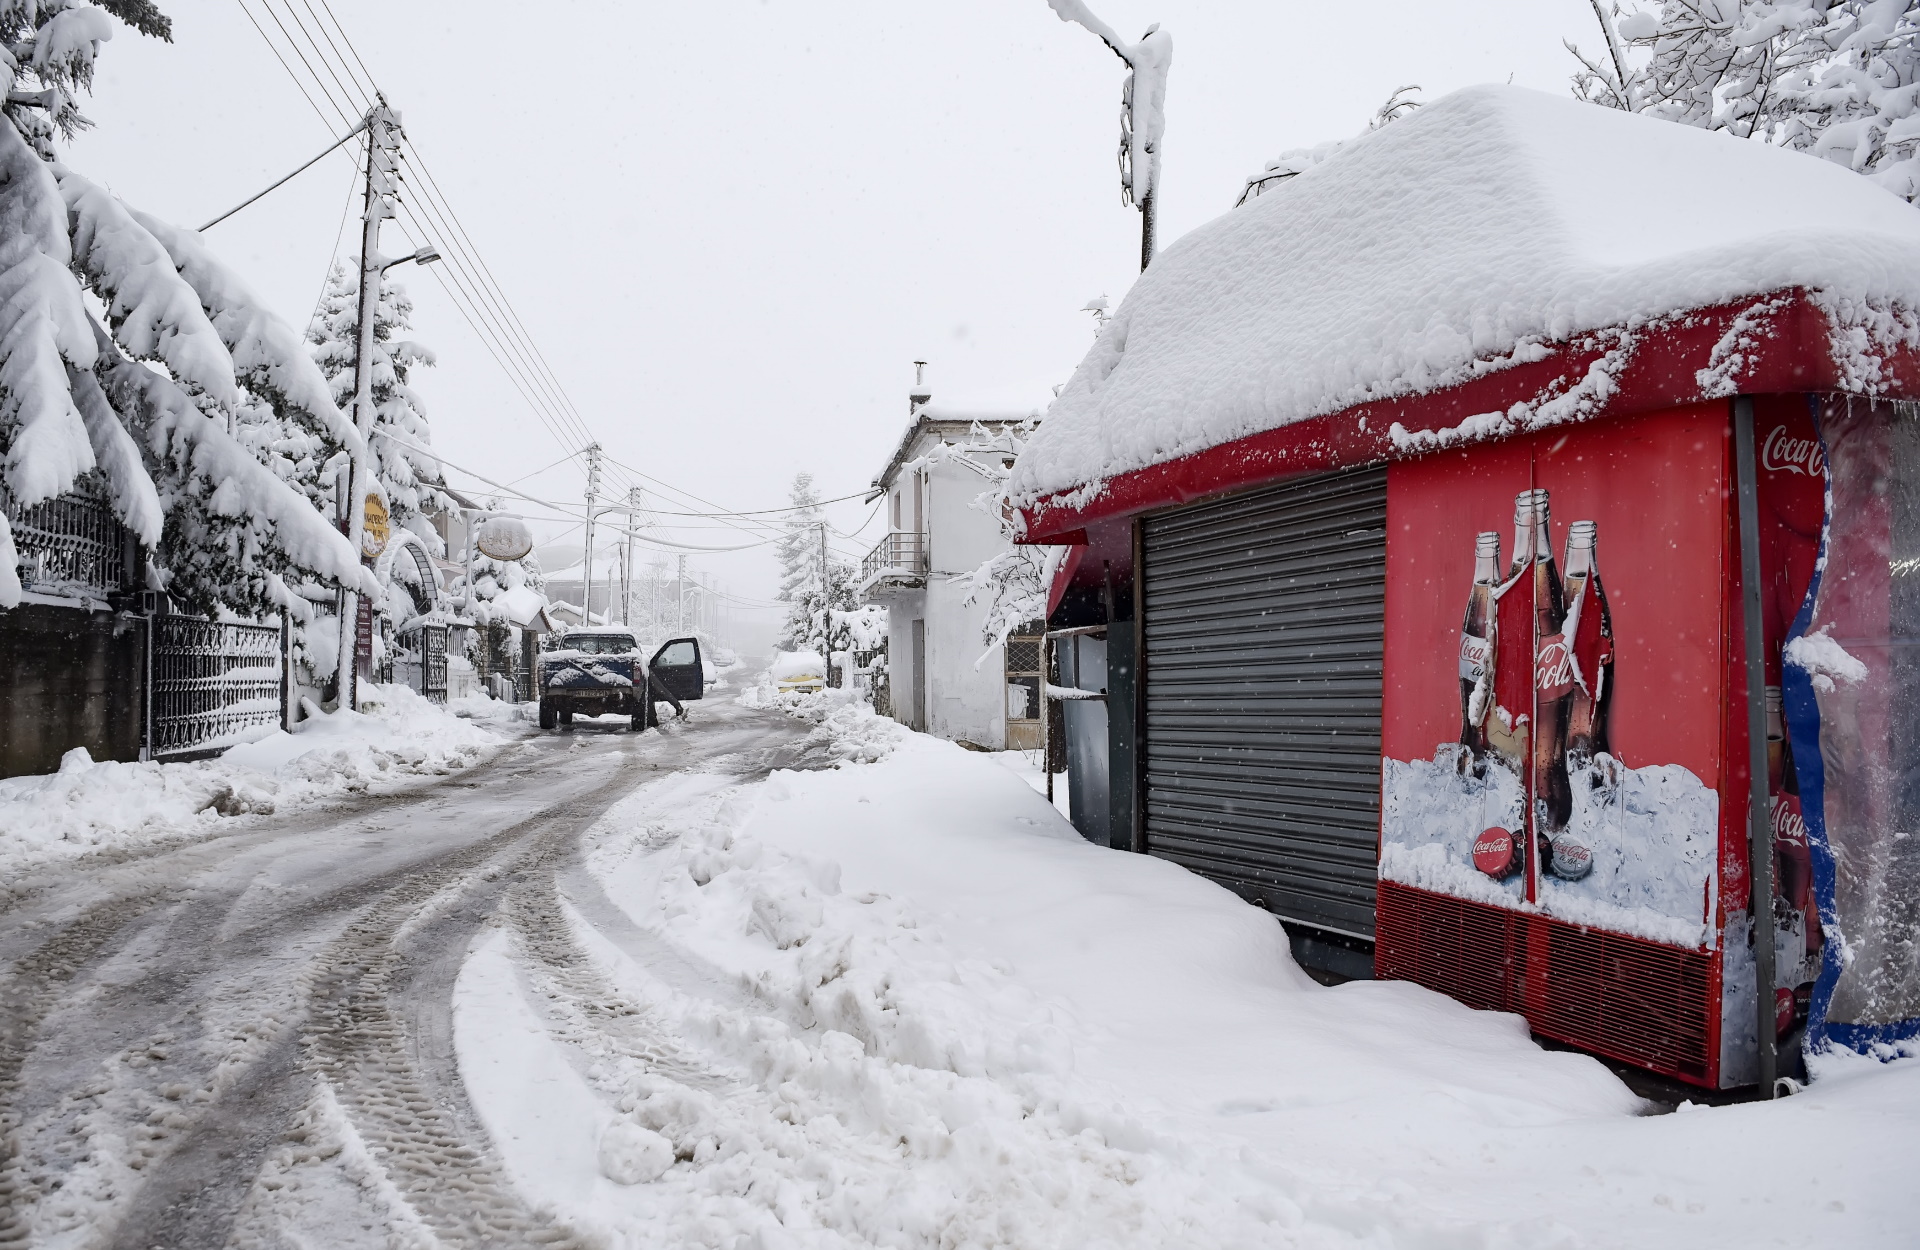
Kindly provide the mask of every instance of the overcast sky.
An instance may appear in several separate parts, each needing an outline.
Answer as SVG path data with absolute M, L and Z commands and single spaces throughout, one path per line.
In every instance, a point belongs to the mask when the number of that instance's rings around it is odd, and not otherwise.
M 1122 64 L 1086 31 L 1060 23 L 1042 0 L 505 4 L 487 0 L 327 0 L 485 263 L 588 428 L 633 481 L 633 469 L 735 510 L 781 507 L 794 473 L 809 470 L 828 497 L 861 491 L 904 429 L 912 359 L 926 359 L 936 402 L 1043 406 L 1090 344 L 1089 297 L 1122 298 L 1137 269 L 1138 213 L 1120 206 L 1114 157 Z M 1245 177 L 1278 151 L 1353 134 L 1396 86 L 1419 83 L 1427 99 L 1475 82 L 1506 81 L 1564 93 L 1572 61 L 1559 41 L 1597 42 L 1585 0 L 1389 0 L 1336 4 L 1273 0 L 1095 0 L 1092 7 L 1125 35 L 1159 21 L 1174 37 L 1160 210 L 1162 247 L 1231 206 Z M 160 0 L 175 22 L 172 46 L 123 31 L 103 53 L 89 112 L 99 127 L 73 146 L 72 163 L 137 206 L 194 227 L 306 161 L 346 126 L 317 114 L 250 22 L 319 25 L 322 0 Z M 577 461 L 526 477 L 579 445 L 549 430 L 435 279 L 408 266 L 395 270 L 416 299 L 414 337 L 437 351 L 438 367 L 417 377 L 440 451 L 454 464 L 549 499 L 579 500 L 585 485 Z M 337 154 L 209 233 L 211 244 L 292 324 L 305 326 L 332 256 L 358 245 L 343 212 L 356 170 Z M 771 597 L 776 565 L 768 548 L 692 559 L 743 598 Z M 735 529 L 682 528 L 666 536 L 708 546 L 755 540 Z M 855 532 L 871 511 L 856 499 L 830 509 L 838 528 Z M 861 537 L 834 539 L 851 556 L 878 537 L 876 518 Z M 404 232 L 387 227 L 385 253 L 405 252 Z M 662 492 L 654 507 L 693 510 Z

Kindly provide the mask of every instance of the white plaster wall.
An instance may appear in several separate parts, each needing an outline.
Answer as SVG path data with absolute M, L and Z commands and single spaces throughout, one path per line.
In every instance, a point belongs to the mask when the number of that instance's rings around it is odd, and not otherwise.
M 986 649 L 980 638 L 985 605 L 963 606 L 966 587 L 931 580 L 927 592 L 927 645 L 929 676 L 928 698 L 929 732 L 952 741 L 964 740 L 996 751 L 1004 748 L 1004 656 L 997 646 L 981 660 Z
M 975 498 L 992 487 L 990 480 L 950 460 L 930 467 L 922 503 L 931 569 L 925 590 L 892 592 L 888 599 L 889 657 L 895 719 L 912 724 L 912 620 L 925 620 L 927 674 L 925 731 L 950 740 L 962 740 L 994 750 L 1005 749 L 1004 654 L 998 646 L 982 659 L 981 633 L 986 611 L 984 603 L 964 605 L 967 587 L 951 579 L 969 573 L 1008 547 L 994 515 L 970 506 Z M 906 475 L 892 485 L 893 493 L 903 495 L 900 529 L 911 530 L 913 523 L 912 484 Z M 911 449 L 915 456 L 925 451 L 924 444 Z
M 1009 546 L 999 530 L 997 518 L 972 506 L 973 500 L 993 486 L 987 479 L 949 459 L 933 466 L 930 475 L 930 551 L 933 568 L 949 575 L 970 572 Z

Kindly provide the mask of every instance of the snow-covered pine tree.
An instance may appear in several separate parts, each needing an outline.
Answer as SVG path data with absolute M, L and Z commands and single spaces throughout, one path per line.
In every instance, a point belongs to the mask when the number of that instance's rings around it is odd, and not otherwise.
M 1590 0 L 1607 46 L 1605 57 L 1590 57 L 1568 42 L 1582 66 L 1573 77 L 1575 95 L 1592 102 L 1809 152 L 1865 174 L 1910 202 L 1920 197 L 1920 0 L 1666 0 L 1656 7 L 1627 9 Z
M 798 473 L 789 496 L 792 509 L 777 550 L 783 574 L 777 598 L 789 606 L 775 645 L 786 651 L 811 650 L 827 657 L 832 650 L 848 648 L 849 634 L 845 623 L 835 626 L 831 613 L 854 609 L 857 570 L 845 561 L 828 556 L 824 571 L 821 564 L 821 525 L 825 522 L 811 474 Z
M 421 400 L 407 383 L 413 366 L 435 364 L 433 353 L 415 341 L 395 337 L 411 329 L 412 302 L 403 285 L 382 279 L 375 317 L 371 387 L 375 414 L 369 466 L 388 507 L 393 525 L 411 530 L 440 555 L 441 542 L 425 516 L 454 506 L 441 487 L 442 471 L 436 459 L 380 435 L 388 432 L 421 448 L 431 446 L 431 431 Z M 330 383 L 335 402 L 345 408 L 353 398 L 359 311 L 359 275 L 357 266 L 336 260 L 328 279 L 319 310 L 307 333 L 314 359 Z M 303 487 L 323 511 L 332 516 L 337 488 L 348 463 L 343 455 L 324 463 Z
M 286 585 L 288 574 L 373 588 L 346 540 L 229 431 L 245 412 L 263 407 L 311 432 L 347 446 L 357 439 L 295 335 L 205 250 L 199 238 L 130 208 L 55 159 L 55 143 L 87 126 L 75 94 L 89 86 L 99 46 L 114 33 L 110 13 L 142 32 L 168 38 L 168 21 L 143 0 L 88 4 L 72 0 L 0 0 L 0 76 L 8 81 L 0 116 L 0 480 L 7 508 L 23 508 L 73 490 L 96 490 L 151 553 L 154 581 L 190 609 L 255 614 L 280 604 L 305 617 L 308 605 Z M 16 605 L 21 598 L 11 526 L 0 508 L 0 608 Z M 88 307 L 87 292 L 104 308 L 104 325 Z

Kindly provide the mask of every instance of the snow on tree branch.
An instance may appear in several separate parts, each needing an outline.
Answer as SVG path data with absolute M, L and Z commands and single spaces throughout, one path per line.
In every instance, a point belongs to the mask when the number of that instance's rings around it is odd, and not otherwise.
M 274 591 L 278 569 L 288 565 L 369 594 L 380 589 L 340 531 L 198 407 L 173 380 L 123 356 L 103 340 L 100 377 L 104 394 L 143 441 L 149 460 L 170 470 L 168 488 L 162 497 L 168 515 L 159 553 L 172 590 L 177 588 L 197 607 L 257 597 L 305 614 L 307 606 L 282 588 Z
M 166 249 L 112 195 L 57 162 L 51 166 L 71 218 L 74 265 L 107 305 L 109 322 L 120 347 L 136 359 L 160 359 L 183 381 L 198 387 L 225 407 L 241 403 L 232 358 L 202 309 L 196 291 L 180 278 Z
M 297 335 L 274 316 L 190 234 L 130 208 L 76 172 L 54 162 L 53 142 L 83 125 L 72 96 L 90 83 L 99 45 L 112 34 L 111 11 L 143 32 L 166 37 L 171 27 L 148 0 L 116 0 L 104 7 L 67 0 L 0 0 L 0 76 L 10 79 L 0 122 L 0 474 L 8 509 L 73 491 L 97 494 L 147 549 L 149 583 L 196 612 L 256 614 L 277 603 L 305 614 L 283 575 L 371 587 L 356 553 L 321 513 L 279 475 L 310 470 L 326 444 L 358 446 L 358 436 L 338 411 Z M 20 591 L 11 523 L 0 513 L 0 608 L 19 603 Z M 89 311 L 87 288 L 105 304 L 105 326 Z M 304 436 L 286 423 L 290 415 L 318 433 Z
M 362 440 L 352 424 L 336 406 L 325 378 L 307 353 L 297 332 L 266 309 L 247 286 L 211 254 L 197 234 L 175 227 L 139 210 L 129 208 L 130 216 L 164 247 L 179 275 L 196 294 L 207 318 L 232 356 L 236 376 L 249 390 L 303 414 L 333 441 L 357 452 Z
M 5 484 L 17 506 L 31 505 L 72 488 L 79 476 L 95 467 L 91 444 L 68 387 L 67 365 L 91 369 L 96 353 L 81 293 L 68 267 L 71 258 L 66 209 L 50 169 L 9 125 L 0 125 L 0 441 L 6 445 Z
M 1574 95 L 1592 102 L 1811 153 L 1862 173 L 1910 202 L 1920 197 L 1920 5 L 1911 0 L 1666 0 L 1654 9 L 1603 8 L 1594 0 L 1594 12 L 1609 46 L 1607 61 L 1590 58 L 1568 43 L 1583 67 L 1573 75 Z

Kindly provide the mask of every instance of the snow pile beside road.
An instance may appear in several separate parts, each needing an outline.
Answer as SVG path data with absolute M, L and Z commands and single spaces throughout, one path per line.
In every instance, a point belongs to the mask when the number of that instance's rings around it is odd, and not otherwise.
M 881 716 L 857 693 L 837 690 L 779 692 L 765 681 L 742 690 L 737 701 L 752 708 L 774 708 L 818 726 L 807 740 L 808 747 L 822 747 L 836 763 L 878 763 L 913 736 L 913 732 L 889 717 Z
M 455 1001 L 458 1059 L 476 1108 L 524 1195 L 611 1246 L 1674 1246 L 1717 1244 L 1907 1246 L 1915 1213 L 1904 1147 L 1920 1117 L 1920 1062 L 1855 1064 L 1788 1101 L 1653 1117 L 1595 1060 L 1538 1049 L 1515 1016 L 1477 1012 L 1403 982 L 1317 986 L 1295 967 L 1273 918 L 1170 863 L 1087 844 L 1010 768 L 922 735 L 908 735 L 881 764 L 773 776 L 744 786 L 716 774 L 679 774 L 637 792 L 596 826 L 568 927 L 594 983 L 570 989 L 527 950 L 502 937 L 473 958 Z
M 276 732 L 210 760 L 182 763 L 94 762 L 82 748 L 67 753 L 58 773 L 0 780 L 0 868 L 17 869 L 41 860 L 79 854 L 110 845 L 208 831 L 226 817 L 279 812 L 343 794 L 361 792 L 423 776 L 447 774 L 469 766 L 504 740 L 496 733 L 453 715 L 402 686 L 378 687 L 380 704 L 367 712 L 320 713 L 299 724 L 297 733 Z

